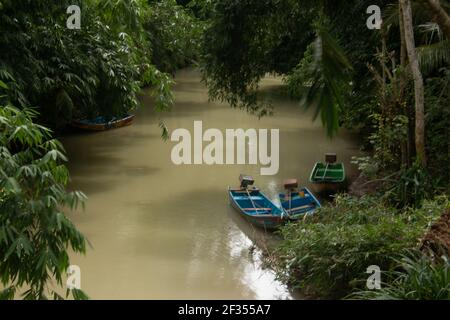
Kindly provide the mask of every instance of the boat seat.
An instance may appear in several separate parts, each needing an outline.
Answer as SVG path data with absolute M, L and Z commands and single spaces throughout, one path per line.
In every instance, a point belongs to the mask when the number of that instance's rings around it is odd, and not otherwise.
M 318 181 L 328 181 L 332 182 L 338 180 L 340 180 L 340 178 L 332 177 L 314 177 L 314 179 L 316 179 Z
M 298 207 L 295 208 L 287 209 L 288 212 L 300 210 L 309 208 L 313 208 L 315 206 L 313 205 L 306 205 Z
M 305 192 L 304 196 L 300 196 L 300 194 L 298 193 L 294 194 L 293 192 L 292 197 L 292 199 L 299 198 L 297 197 L 304 198 L 310 197 L 310 195 L 306 193 Z M 283 200 L 288 201 L 290 200 L 289 195 L 285 195 L 283 194 L 279 196 L 281 197 L 279 198 L 283 198 Z
M 243 210 L 248 211 L 270 211 L 273 209 L 269 208 L 243 208 Z
M 237 196 L 233 198 L 236 200 L 246 200 L 251 199 L 248 196 Z M 252 201 L 253 200 L 264 200 L 264 198 L 260 196 L 251 196 Z

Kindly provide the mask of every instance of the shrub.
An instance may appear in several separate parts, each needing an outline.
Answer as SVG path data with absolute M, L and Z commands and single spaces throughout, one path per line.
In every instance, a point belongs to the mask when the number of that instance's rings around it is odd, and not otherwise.
M 348 297 L 352 299 L 377 299 L 388 300 L 397 299 L 420 300 L 450 300 L 450 262 L 445 255 L 439 261 L 435 262 L 428 257 L 419 252 L 413 252 L 407 255 L 403 255 L 398 261 L 398 270 L 385 272 L 384 275 L 388 280 L 381 284 L 381 290 L 373 290 L 369 291 L 365 290 L 356 292 Z
M 49 130 L 31 121 L 37 114 L 29 109 L 21 111 L 12 107 L 0 107 L 0 179 L 0 282 L 5 288 L 0 294 L 0 298 L 13 299 L 25 286 L 27 290 L 23 293 L 25 299 L 45 299 L 51 297 L 58 299 L 64 298 L 48 286 L 50 281 L 54 280 L 61 286 L 63 276 L 69 266 L 68 246 L 75 252 L 85 253 L 85 239 L 63 212 L 63 208 L 75 209 L 86 197 L 80 192 L 66 192 L 65 188 L 69 178 L 67 168 L 61 163 L 66 160 L 62 146 L 57 140 L 51 139 Z M 75 298 L 87 298 L 82 291 L 75 289 L 71 292 Z
M 396 181 L 386 188 L 385 193 L 383 197 L 387 199 L 390 204 L 400 208 L 406 206 L 419 207 L 425 199 L 429 199 L 433 197 L 433 193 L 436 192 L 433 183 L 433 179 L 427 170 L 421 167 L 421 166 L 417 161 L 409 168 L 402 168 L 399 172 L 400 175 Z
M 377 265 L 383 270 L 389 270 L 392 266 L 393 262 L 391 258 L 406 249 L 414 248 L 427 227 L 442 211 L 447 204 L 447 200 L 432 202 L 425 202 L 421 209 L 408 209 L 404 212 L 400 212 L 393 208 L 385 207 L 377 198 L 365 197 L 358 199 L 347 196 L 338 196 L 332 206 L 324 207 L 313 216 L 302 222 L 289 224 L 282 228 L 280 232 L 283 239 L 275 251 L 275 265 L 280 278 L 296 287 L 306 288 L 323 295 L 342 296 L 352 288 L 361 286 L 361 279 L 367 279 L 366 271 L 368 266 Z

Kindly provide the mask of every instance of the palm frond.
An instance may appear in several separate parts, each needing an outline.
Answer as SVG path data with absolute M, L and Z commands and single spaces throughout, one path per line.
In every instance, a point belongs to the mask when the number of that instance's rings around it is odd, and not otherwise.
M 448 40 L 444 40 L 439 42 L 423 46 L 417 48 L 418 54 L 419 62 L 422 72 L 427 73 L 449 64 L 450 64 L 450 46 Z
M 345 54 L 338 44 L 324 27 L 319 27 L 317 39 L 315 41 L 315 61 L 312 66 L 312 74 L 316 74 L 311 85 L 307 89 L 303 98 L 303 103 L 306 108 L 313 106 L 316 108 L 315 119 L 320 114 L 322 122 L 326 129 L 329 137 L 331 137 L 338 131 L 339 125 L 339 109 L 344 109 L 344 92 L 343 88 L 346 87 L 349 81 L 349 72 L 352 68 Z

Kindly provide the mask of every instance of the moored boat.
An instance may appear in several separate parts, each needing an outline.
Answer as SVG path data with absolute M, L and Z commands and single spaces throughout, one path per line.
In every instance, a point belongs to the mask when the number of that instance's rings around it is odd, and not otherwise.
M 291 220 L 297 220 L 306 216 L 314 213 L 321 205 L 319 201 L 309 189 L 305 187 L 299 188 L 298 185 L 298 181 L 295 179 L 285 180 L 284 185 L 286 192 L 284 193 L 280 193 L 279 196 L 282 207 L 285 212 L 287 217 Z
M 121 118 L 114 117 L 108 120 L 106 117 L 100 116 L 96 118 L 91 120 L 87 119 L 77 120 L 72 122 L 72 126 L 80 129 L 92 131 L 103 131 L 111 129 L 118 128 L 126 126 L 131 125 L 134 120 L 135 116 L 133 115 L 128 115 Z
M 244 218 L 254 225 L 267 230 L 271 230 L 275 229 L 285 222 L 286 218 L 283 210 L 275 205 L 269 198 L 256 187 L 248 188 L 255 183 L 254 182 L 253 177 L 242 175 L 240 177 L 241 184 L 239 188 L 232 189 L 234 188 L 229 187 L 228 191 L 231 204 Z
M 345 184 L 346 177 L 344 164 L 336 162 L 337 159 L 336 154 L 326 154 L 325 162 L 317 162 L 314 167 L 310 175 L 310 181 L 312 185 L 315 192 L 323 192 L 334 193 L 344 188 Z

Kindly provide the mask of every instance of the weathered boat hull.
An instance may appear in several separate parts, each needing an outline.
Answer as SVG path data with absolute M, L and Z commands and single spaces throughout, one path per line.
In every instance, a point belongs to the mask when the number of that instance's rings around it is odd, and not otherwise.
M 130 115 L 123 118 L 114 120 L 107 122 L 96 123 L 88 120 L 84 120 L 74 121 L 71 126 L 81 129 L 91 131 L 104 131 L 117 128 L 128 126 L 132 124 L 134 120 L 135 116 L 134 115 Z
M 280 226 L 287 221 L 282 210 L 276 206 L 262 193 L 257 189 L 249 190 L 251 197 L 259 197 L 263 198 L 263 202 L 265 206 L 271 207 L 271 213 L 261 214 L 256 214 L 252 215 L 247 212 L 238 201 L 239 201 L 237 197 L 234 193 L 240 190 L 232 190 L 230 187 L 228 191 L 230 202 L 234 209 L 243 217 L 254 226 L 267 230 L 272 230 L 276 229 Z M 245 191 L 241 191 L 243 196 L 248 198 Z
M 311 187 L 311 188 L 315 193 L 320 194 L 334 194 L 345 190 L 345 183 L 316 183 L 312 182 Z

